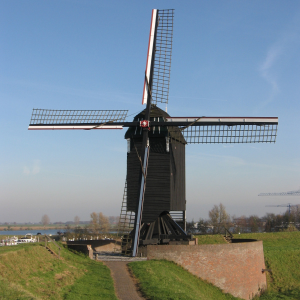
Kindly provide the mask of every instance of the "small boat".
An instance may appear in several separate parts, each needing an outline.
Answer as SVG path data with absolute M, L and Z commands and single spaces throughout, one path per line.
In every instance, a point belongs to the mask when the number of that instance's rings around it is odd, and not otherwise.
M 35 237 L 33 237 L 33 235 L 29 233 L 24 236 L 26 237 L 21 237 L 23 238 L 18 239 L 17 243 L 19 244 L 24 243 L 30 243 L 35 242 L 37 241 Z

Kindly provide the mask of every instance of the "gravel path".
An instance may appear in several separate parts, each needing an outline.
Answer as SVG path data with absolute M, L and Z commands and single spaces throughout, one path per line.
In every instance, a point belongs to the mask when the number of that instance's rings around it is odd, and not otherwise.
M 127 265 L 129 261 L 123 261 L 107 260 L 103 262 L 106 266 L 110 268 L 112 277 L 114 281 L 115 289 L 118 299 L 123 300 L 142 300 L 144 299 L 137 290 L 137 288 L 136 284 L 130 274 Z

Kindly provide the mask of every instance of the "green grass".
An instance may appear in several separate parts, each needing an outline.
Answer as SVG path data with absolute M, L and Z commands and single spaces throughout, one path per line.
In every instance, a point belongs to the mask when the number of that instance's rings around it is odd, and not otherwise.
M 279 232 L 277 233 L 258 233 L 235 235 L 234 238 L 263 240 L 263 243 L 266 267 L 272 270 L 272 274 L 267 273 L 268 290 L 262 296 L 254 298 L 261 300 L 300 300 L 300 232 Z M 130 263 L 129 265 L 133 273 L 138 279 L 141 290 L 148 299 L 203 299 L 207 300 L 212 299 L 216 300 L 227 299 L 239 299 L 227 294 L 223 294 L 219 289 L 204 281 L 192 275 L 174 263 L 166 261 L 146 261 Z M 202 235 L 198 237 L 198 244 L 222 244 L 226 242 L 221 235 Z
M 223 294 L 220 289 L 198 278 L 174 263 L 163 260 L 158 261 L 156 260 L 148 260 L 150 261 L 136 262 L 130 262 L 129 267 L 138 280 L 142 292 L 147 299 L 156 300 L 169 300 L 196 299 L 212 300 L 221 299 L 219 300 L 240 299 L 227 294 Z
M 198 238 L 198 244 L 225 244 L 227 243 L 222 235 L 219 234 L 215 235 L 198 235 L 194 237 Z
M 61 252 L 62 259 L 59 260 L 47 251 L 41 244 L 34 243 L 22 245 L 5 247 L 0 247 L 0 299 L 10 299 L 14 300 L 21 299 L 49 299 L 53 300 L 68 299 L 117 299 L 114 292 L 113 282 L 108 268 L 100 262 L 96 262 L 83 255 L 70 252 L 67 248 L 62 247 Z M 57 253 L 57 248 L 51 242 L 47 244 Z
M 112 299 L 117 300 L 117 297 L 115 295 L 113 282 L 110 273 L 109 269 L 107 268 L 101 263 L 102 268 L 99 267 L 99 263 L 97 263 L 90 261 L 85 265 L 88 271 L 86 275 L 78 279 L 75 284 L 71 286 L 64 298 L 68 300 L 95 299 Z
M 0 247 L 0 299 L 24 300 L 33 299 L 75 299 L 117 299 L 114 293 L 113 282 L 108 268 L 101 263 L 93 261 L 83 255 L 75 254 L 62 247 L 62 260 L 58 260 L 37 243 L 5 247 Z M 130 267 L 140 283 L 141 290 L 148 299 L 203 299 L 207 300 L 238 299 L 228 294 L 224 294 L 216 287 L 194 276 L 176 264 L 166 261 L 147 261 L 130 263 Z M 300 300 L 300 232 L 280 232 L 278 233 L 259 233 L 235 235 L 235 238 L 244 238 L 263 240 L 266 267 L 272 269 L 272 274 L 267 273 L 268 291 L 257 299 L 262 300 L 275 300 L 279 299 Z M 208 236 L 198 236 L 200 244 L 209 244 L 226 243 L 221 235 Z M 55 245 L 48 243 L 50 247 L 57 252 Z

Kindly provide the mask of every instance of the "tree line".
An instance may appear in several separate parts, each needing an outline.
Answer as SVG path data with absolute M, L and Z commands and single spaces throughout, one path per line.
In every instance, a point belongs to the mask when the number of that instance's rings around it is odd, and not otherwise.
M 221 203 L 218 205 L 214 205 L 208 214 L 209 218 L 205 219 L 200 218 L 198 222 L 187 222 L 187 231 L 192 233 L 207 234 L 213 234 L 224 233 L 226 229 L 233 233 L 237 234 L 240 233 L 270 232 L 279 231 L 289 231 L 300 230 L 300 205 L 292 206 L 290 212 L 288 210 L 283 214 L 279 214 L 267 213 L 261 218 L 256 215 L 251 215 L 247 217 L 244 215 L 238 217 L 234 215 L 230 216 L 226 210 L 225 206 Z M 69 230 L 83 236 L 90 236 L 94 235 L 107 236 L 112 231 L 117 231 L 119 217 L 107 217 L 101 212 L 97 213 L 93 211 L 90 215 L 90 222 L 84 226 L 79 226 L 80 218 L 76 215 L 74 219 L 75 228 L 68 227 Z M 44 226 L 49 224 L 50 222 L 48 215 L 43 215 L 41 222 Z
M 218 205 L 214 205 L 212 209 L 209 212 L 209 219 L 204 219 L 200 218 L 198 222 L 187 222 L 187 231 L 194 233 L 207 234 L 212 233 L 210 234 L 225 233 L 225 228 L 232 233 L 266 232 L 283 231 L 291 231 L 300 230 L 300 205 L 297 205 L 291 208 L 291 211 L 287 210 L 284 214 L 280 214 L 266 213 L 264 217 L 259 217 L 256 215 L 251 215 L 247 217 L 244 215 L 238 217 L 236 216 L 230 216 L 227 212 L 224 205 L 221 203 Z

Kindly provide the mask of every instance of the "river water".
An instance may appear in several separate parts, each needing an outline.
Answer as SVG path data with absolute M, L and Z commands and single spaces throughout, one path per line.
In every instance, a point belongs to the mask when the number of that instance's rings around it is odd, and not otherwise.
M 28 233 L 33 235 L 37 235 L 37 233 L 41 233 L 43 236 L 44 234 L 51 235 L 56 235 L 58 231 L 61 231 L 58 229 L 51 229 L 49 230 L 18 230 L 8 231 L 10 230 L 4 231 L 0 231 L 0 235 L 5 235 L 3 236 L 10 235 L 18 236 L 20 235 L 25 236 L 25 234 L 29 234 Z

